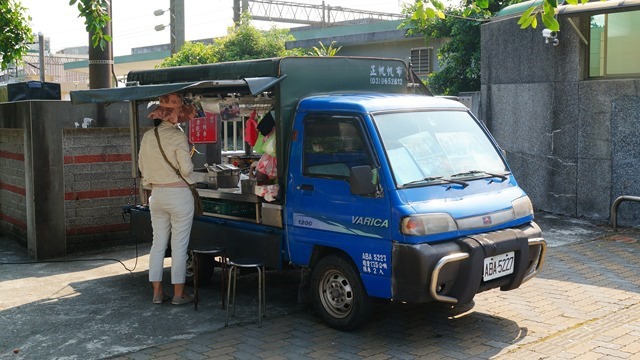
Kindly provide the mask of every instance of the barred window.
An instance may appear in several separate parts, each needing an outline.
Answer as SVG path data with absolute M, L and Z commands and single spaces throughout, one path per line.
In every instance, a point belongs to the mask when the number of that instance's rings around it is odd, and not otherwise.
M 414 72 L 418 75 L 428 75 L 431 71 L 431 63 L 430 61 L 433 48 L 431 47 L 427 47 L 423 48 L 415 48 L 411 49 L 411 53 L 410 60 L 413 67 Z

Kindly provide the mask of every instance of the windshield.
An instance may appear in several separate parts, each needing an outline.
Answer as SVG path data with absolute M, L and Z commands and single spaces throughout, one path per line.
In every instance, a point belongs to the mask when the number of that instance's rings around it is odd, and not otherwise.
M 468 113 L 461 111 L 421 111 L 417 112 L 409 112 L 377 114 L 374 119 L 390 162 L 390 166 L 398 186 L 446 181 L 458 183 L 465 179 L 483 177 L 498 177 L 503 178 L 508 169 L 494 146 L 483 130 Z

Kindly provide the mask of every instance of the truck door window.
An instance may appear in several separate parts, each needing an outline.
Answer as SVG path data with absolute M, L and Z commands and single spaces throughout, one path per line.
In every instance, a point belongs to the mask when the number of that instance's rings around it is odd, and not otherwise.
M 314 115 L 306 118 L 304 122 L 304 146 L 303 169 L 303 175 L 334 178 L 348 179 L 351 167 L 359 165 L 367 165 L 372 166 L 372 162 L 368 152 L 360 123 L 357 118 L 344 116 Z

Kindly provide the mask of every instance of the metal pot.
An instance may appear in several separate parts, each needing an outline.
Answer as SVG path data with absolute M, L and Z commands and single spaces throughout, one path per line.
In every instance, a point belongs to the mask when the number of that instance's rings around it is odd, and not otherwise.
M 209 188 L 237 188 L 239 183 L 240 177 L 240 169 L 236 166 L 225 164 L 217 164 L 209 165 L 205 164 L 205 168 L 206 168 L 208 172 L 207 177 L 207 181 Z

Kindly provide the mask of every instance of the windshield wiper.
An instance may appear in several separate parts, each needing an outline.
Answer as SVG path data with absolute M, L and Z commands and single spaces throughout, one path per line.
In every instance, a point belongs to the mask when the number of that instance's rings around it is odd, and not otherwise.
M 451 177 L 471 176 L 477 174 L 483 174 L 487 175 L 501 179 L 501 182 L 505 181 L 508 179 L 506 175 L 493 173 L 488 172 L 479 170 L 472 170 L 464 172 L 463 172 L 451 175 Z
M 446 179 L 441 176 L 435 176 L 431 177 L 427 177 L 420 179 L 411 181 L 404 184 L 405 186 L 417 183 L 423 182 L 442 181 L 440 182 L 452 183 L 456 184 L 461 185 L 465 188 L 469 185 L 467 182 L 459 180 L 451 179 Z

